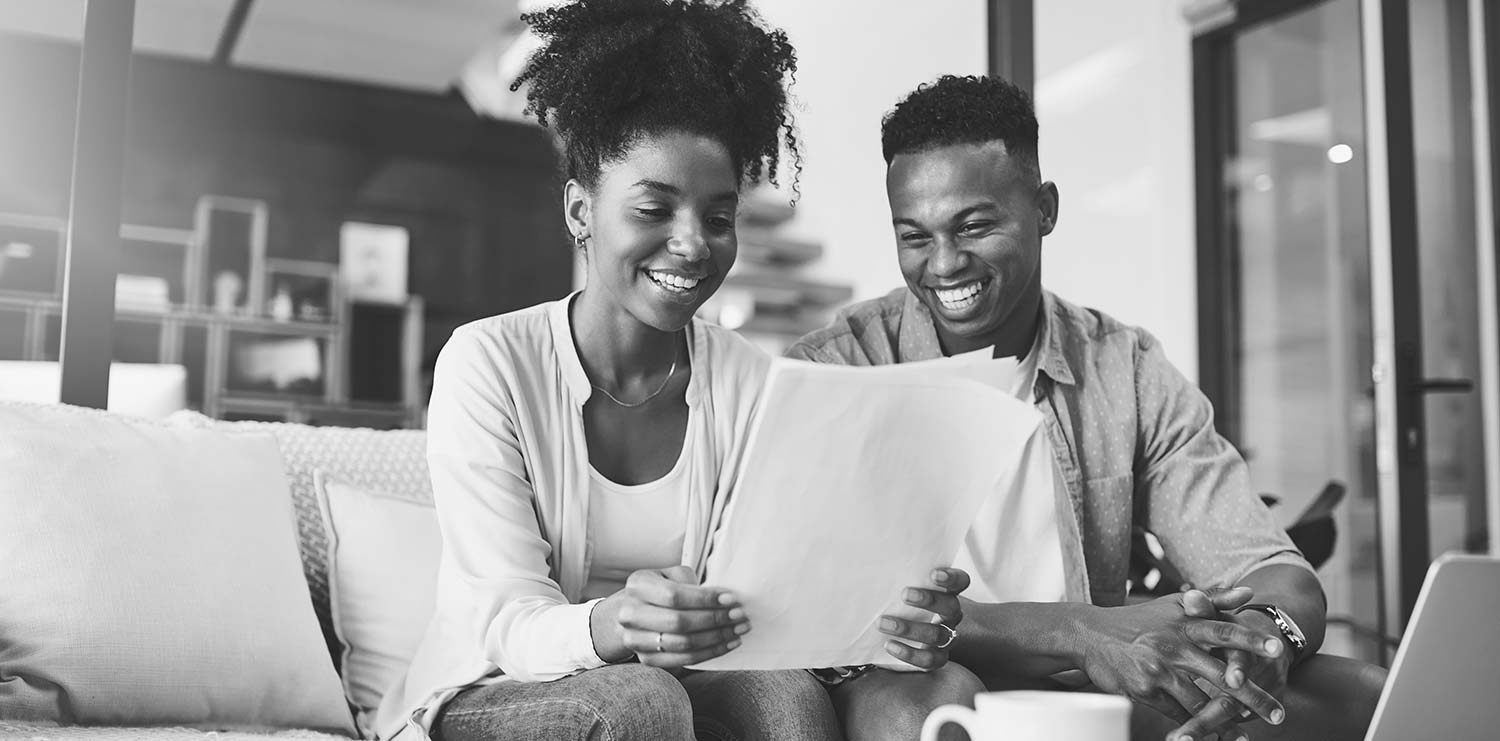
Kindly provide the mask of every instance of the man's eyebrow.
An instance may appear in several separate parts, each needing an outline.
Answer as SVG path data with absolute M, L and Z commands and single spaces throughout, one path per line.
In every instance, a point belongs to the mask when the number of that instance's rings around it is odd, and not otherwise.
M 648 189 L 681 197 L 683 193 L 682 189 L 668 183 L 650 179 L 643 179 L 634 183 L 632 187 Z M 726 191 L 711 196 L 709 200 L 716 202 L 725 201 L 738 204 L 739 194 L 734 191 Z
M 990 203 L 978 203 L 969 206 L 957 212 L 950 220 L 954 222 L 961 221 L 971 216 L 976 212 L 980 211 L 993 209 L 994 205 Z M 912 219 L 903 217 L 897 217 L 892 220 L 893 225 L 902 226 L 908 226 L 921 229 L 922 227 L 919 223 Z

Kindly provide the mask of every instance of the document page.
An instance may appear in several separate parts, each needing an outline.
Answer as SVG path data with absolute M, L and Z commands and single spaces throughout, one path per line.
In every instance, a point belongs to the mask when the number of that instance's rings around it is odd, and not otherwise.
M 705 568 L 705 583 L 737 593 L 753 627 L 736 650 L 692 667 L 707 670 L 811 668 L 871 663 L 898 669 L 914 668 L 887 653 L 877 624 L 882 613 L 929 621 L 933 614 L 904 605 L 901 593 L 909 586 L 928 586 L 931 569 L 952 564 L 976 512 L 987 497 L 1022 495 L 1030 438 L 1041 433 L 1041 416 L 1033 407 L 981 382 L 922 366 L 844 367 L 777 358 L 771 368 L 740 469 Z M 1040 496 L 1052 497 L 1050 476 Z

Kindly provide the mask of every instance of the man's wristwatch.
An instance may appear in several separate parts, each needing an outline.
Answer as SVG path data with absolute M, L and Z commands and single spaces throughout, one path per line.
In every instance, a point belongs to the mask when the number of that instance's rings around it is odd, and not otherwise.
M 1292 657 L 1294 661 L 1303 653 L 1307 645 L 1306 637 L 1291 617 L 1286 612 L 1271 604 L 1248 604 L 1240 608 L 1237 612 L 1254 611 L 1269 615 L 1292 650 Z

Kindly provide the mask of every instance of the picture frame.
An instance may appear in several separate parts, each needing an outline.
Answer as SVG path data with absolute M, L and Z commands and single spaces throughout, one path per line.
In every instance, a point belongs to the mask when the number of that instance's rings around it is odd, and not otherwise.
M 353 221 L 344 221 L 340 230 L 340 268 L 346 296 L 352 301 L 402 306 L 408 297 L 408 274 L 410 247 L 410 231 L 403 226 Z
M 265 293 L 261 301 L 266 316 L 276 321 L 295 321 L 338 325 L 343 321 L 345 304 L 339 266 L 335 264 L 302 260 L 271 258 L 266 261 L 266 276 L 263 282 Z
M 200 247 L 194 272 L 198 277 L 192 304 L 196 308 L 220 314 L 263 316 L 264 282 L 269 219 L 269 209 L 265 201 L 217 195 L 203 195 L 197 202 L 194 218 L 194 232 Z

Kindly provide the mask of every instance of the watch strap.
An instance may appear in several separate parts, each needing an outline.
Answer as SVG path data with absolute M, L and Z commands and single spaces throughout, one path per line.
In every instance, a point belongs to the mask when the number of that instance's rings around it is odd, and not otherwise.
M 1300 656 L 1306 649 L 1307 641 L 1304 634 L 1287 613 L 1274 605 L 1261 603 L 1243 605 L 1237 612 L 1254 611 L 1269 615 L 1284 638 L 1291 648 L 1294 660 Z

